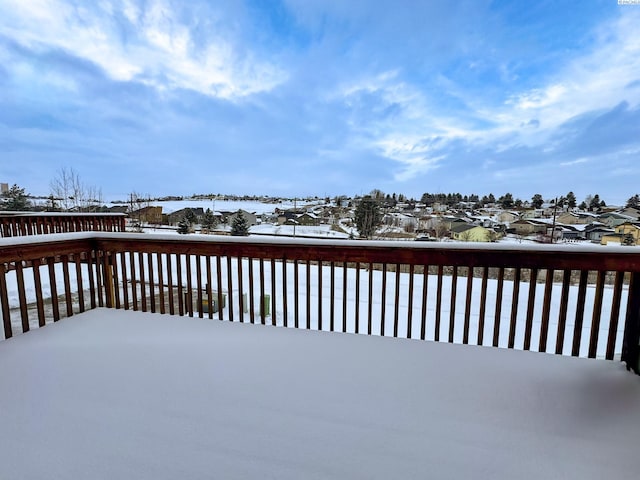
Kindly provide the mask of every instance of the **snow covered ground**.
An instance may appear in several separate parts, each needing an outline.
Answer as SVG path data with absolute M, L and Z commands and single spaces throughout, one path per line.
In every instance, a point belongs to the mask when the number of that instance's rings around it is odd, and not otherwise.
M 178 200 L 174 201 L 152 201 L 147 204 L 151 206 L 162 206 L 164 215 L 186 208 L 202 208 L 206 211 L 207 207 L 213 211 L 223 212 L 222 211 L 234 212 L 240 209 L 256 214 L 271 213 L 277 208 L 284 209 L 289 209 L 294 208 L 294 202 L 266 203 L 255 201 L 249 201 L 197 200 Z M 299 202 L 297 206 L 300 208 L 306 204 Z
M 640 429 L 640 382 L 619 363 L 497 349 L 274 328 L 140 313 L 98 309 L 0 343 L 0 466 L 4 479 L 190 479 L 203 478 L 244 479 L 475 479 L 638 478 L 637 440 Z

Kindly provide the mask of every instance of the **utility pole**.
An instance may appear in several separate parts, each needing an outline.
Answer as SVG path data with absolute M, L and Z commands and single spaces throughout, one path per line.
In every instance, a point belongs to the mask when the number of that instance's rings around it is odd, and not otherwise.
M 297 215 L 297 197 L 294 197 L 294 214 Z M 296 234 L 296 225 L 297 221 L 294 217 L 293 231 L 293 235 L 295 238 Z
M 558 199 L 556 196 L 554 203 L 553 218 L 552 228 L 551 243 L 555 243 L 555 233 L 556 219 L 556 215 Z

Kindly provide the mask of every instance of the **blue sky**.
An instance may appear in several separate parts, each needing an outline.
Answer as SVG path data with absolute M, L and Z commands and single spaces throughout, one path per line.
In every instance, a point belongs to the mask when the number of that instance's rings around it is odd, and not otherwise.
M 74 168 L 85 183 L 101 187 L 106 196 L 122 196 L 133 191 L 155 195 L 219 192 L 299 196 L 367 193 L 374 188 L 419 197 L 423 192 L 507 193 L 526 200 L 538 192 L 549 198 L 574 190 L 579 200 L 596 192 L 609 203 L 621 203 L 640 190 L 640 5 L 619 6 L 615 0 L 564 1 L 406 0 L 189 0 L 0 0 L 0 181 L 18 184 L 35 194 L 48 194 L 50 181 L 61 168 Z

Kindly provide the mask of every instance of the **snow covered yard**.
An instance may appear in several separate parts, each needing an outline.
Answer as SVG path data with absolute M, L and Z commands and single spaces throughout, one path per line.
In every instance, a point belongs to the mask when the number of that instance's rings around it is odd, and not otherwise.
M 491 348 L 275 328 L 103 309 L 97 309 L 0 343 L 0 424 L 2 477 L 27 479 L 128 478 L 145 479 L 206 478 L 245 479 L 498 478 L 521 479 L 558 478 L 638 478 L 637 440 L 640 429 L 640 382 L 619 363 Z

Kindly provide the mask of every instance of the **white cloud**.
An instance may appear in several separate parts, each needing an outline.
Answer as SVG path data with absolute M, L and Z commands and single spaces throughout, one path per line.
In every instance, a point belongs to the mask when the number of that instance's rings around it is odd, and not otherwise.
M 233 39 L 225 37 L 223 28 L 203 46 L 195 47 L 189 27 L 178 18 L 174 4 L 161 0 L 150 0 L 143 9 L 131 1 L 115 2 L 101 1 L 99 10 L 90 10 L 57 0 L 4 0 L 8 3 L 4 22 L 0 19 L 0 32 L 29 48 L 41 51 L 60 49 L 99 65 L 112 79 L 120 81 L 139 81 L 161 89 L 184 89 L 193 90 L 209 96 L 233 99 L 272 89 L 286 80 L 287 76 L 281 67 L 260 59 L 250 52 L 244 53 L 233 43 Z M 130 24 L 131 35 L 124 41 L 115 18 L 109 13 L 120 11 Z

